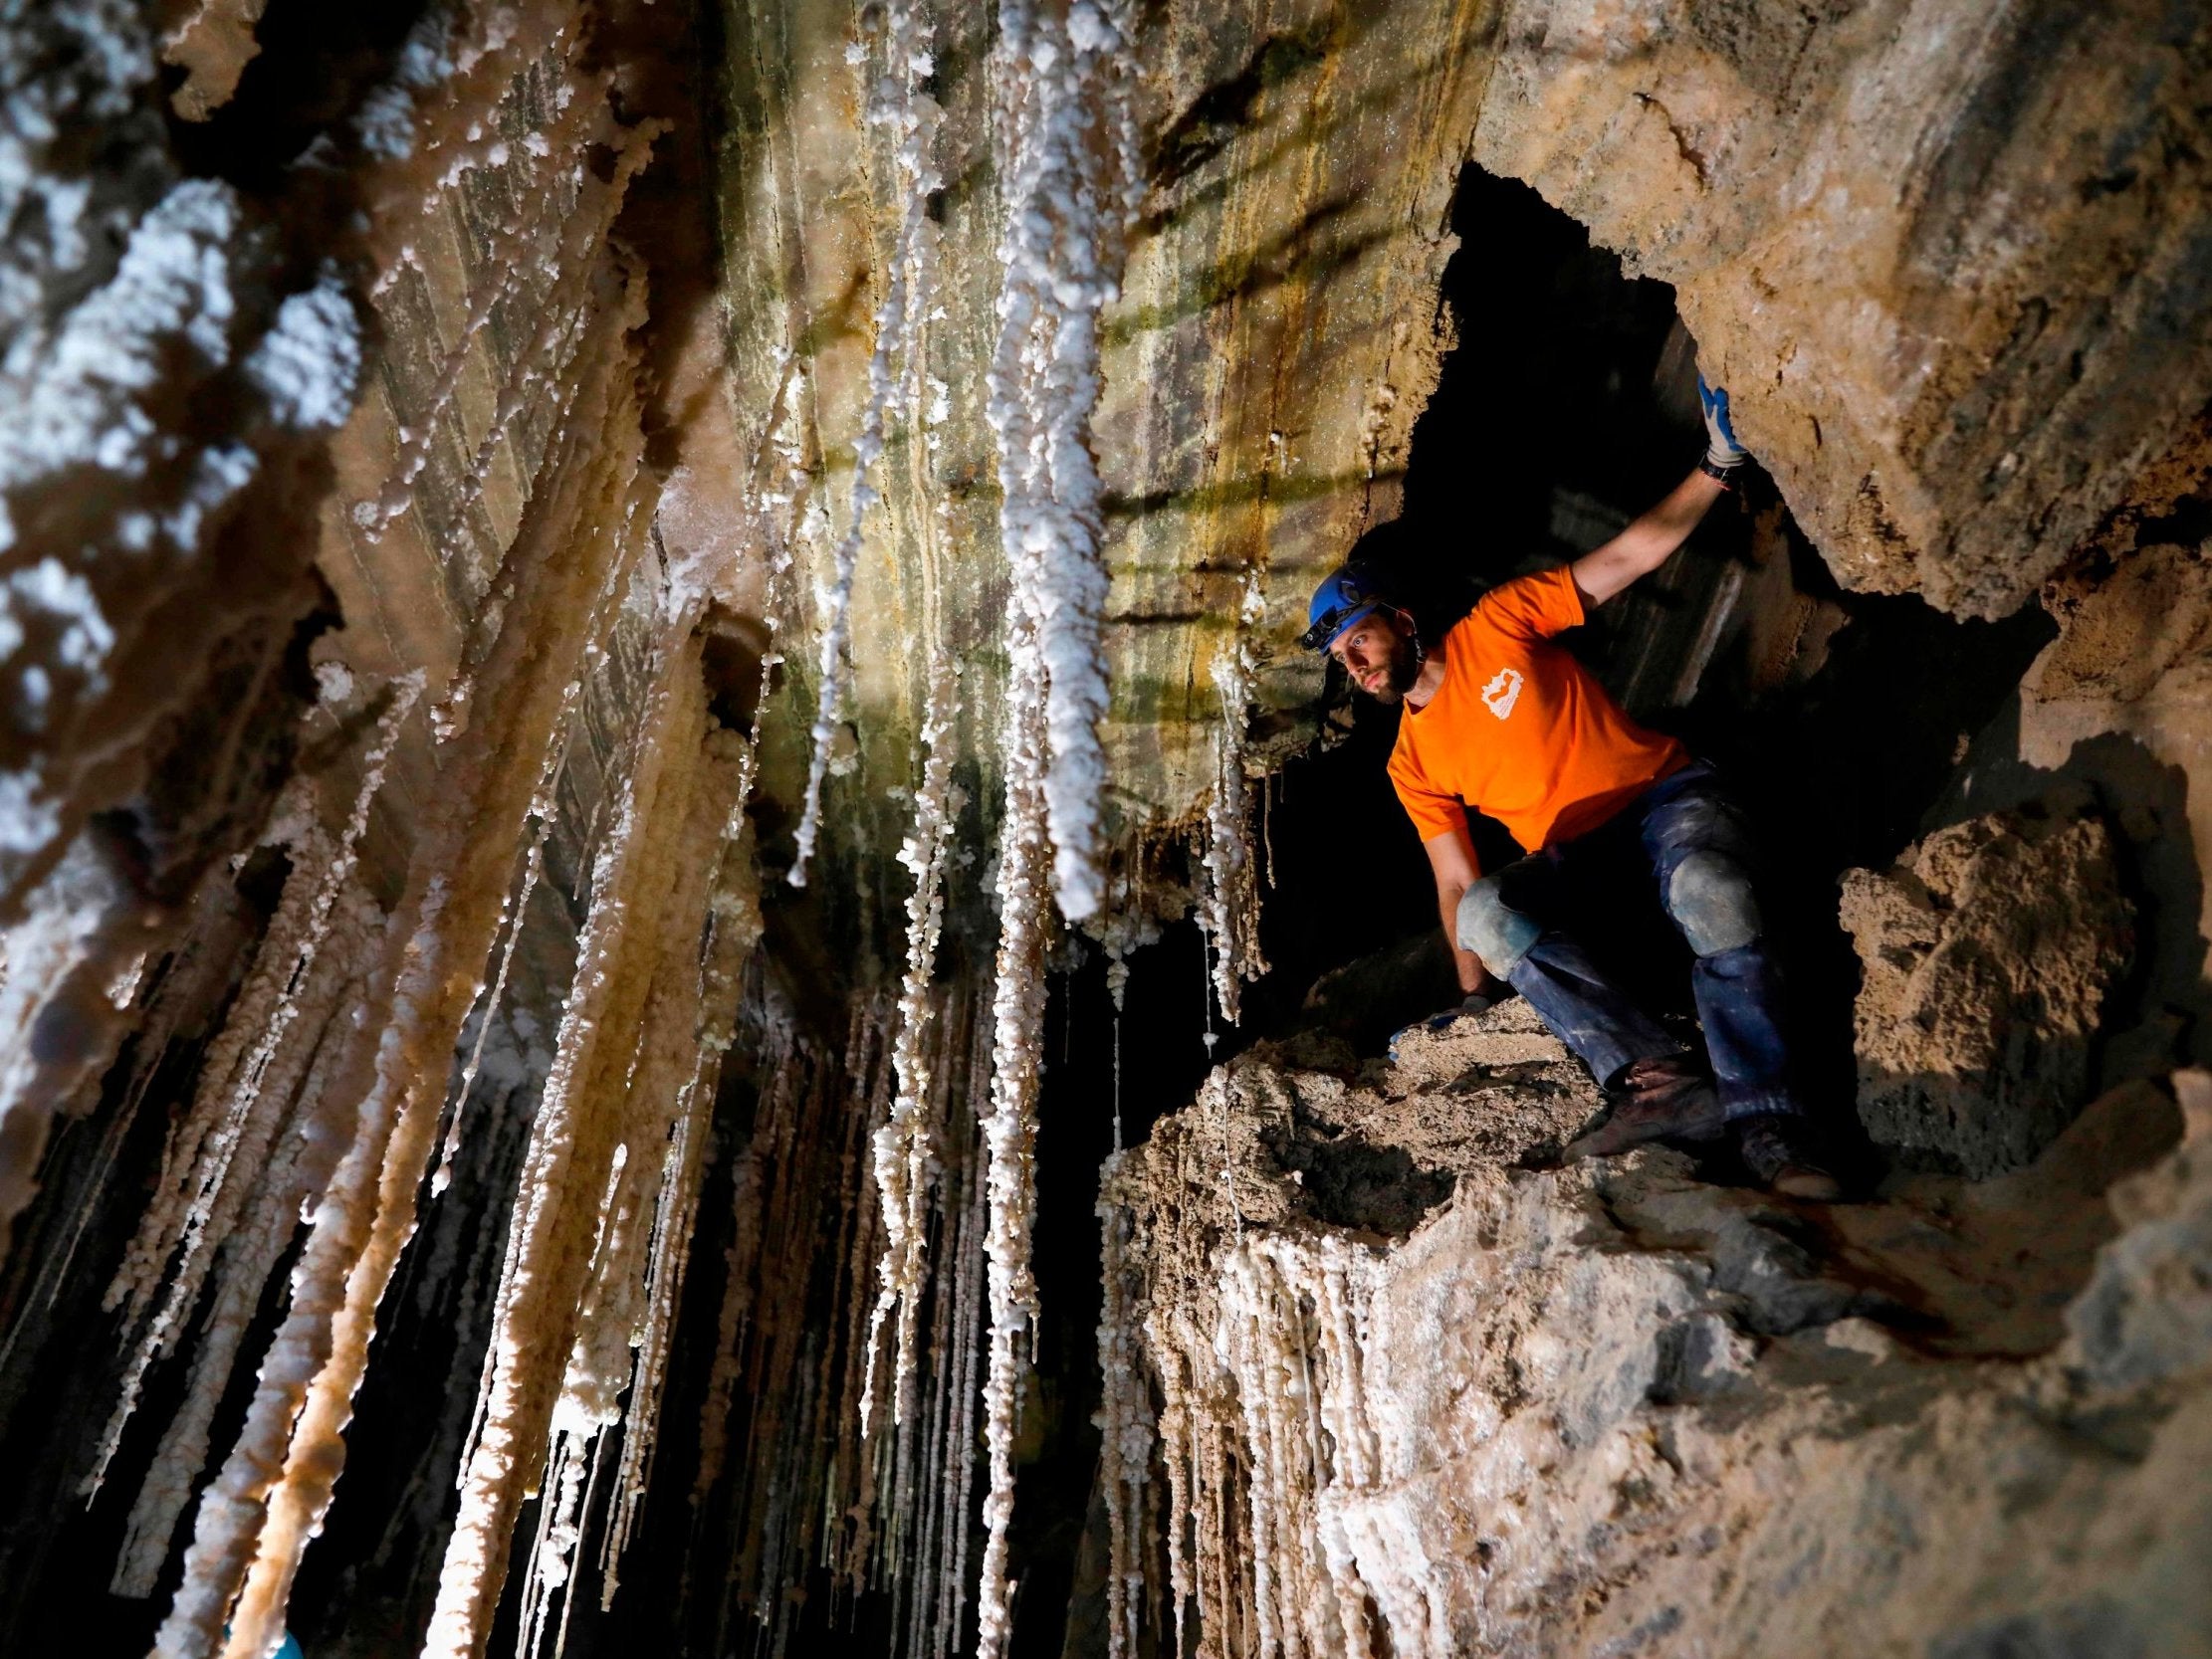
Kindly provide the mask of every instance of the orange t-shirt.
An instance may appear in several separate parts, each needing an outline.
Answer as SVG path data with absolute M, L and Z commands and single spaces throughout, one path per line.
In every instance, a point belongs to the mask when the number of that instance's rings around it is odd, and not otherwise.
M 1649 785 L 1680 768 L 1689 758 L 1679 741 L 1632 723 L 1590 673 L 1550 637 L 1586 619 L 1570 570 L 1560 567 L 1499 584 L 1444 636 L 1443 686 L 1424 708 L 1405 707 L 1388 770 L 1402 802 L 1424 841 L 1466 824 L 1462 802 L 1498 820 L 1531 853 L 1597 829 Z

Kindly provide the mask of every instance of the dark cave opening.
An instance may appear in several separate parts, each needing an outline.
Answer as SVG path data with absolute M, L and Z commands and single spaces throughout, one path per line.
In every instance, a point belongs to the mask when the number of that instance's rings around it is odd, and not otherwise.
M 1887 863 L 1917 834 L 1966 742 L 1993 719 L 2055 627 L 2033 604 L 2000 623 L 1957 622 L 1917 599 L 1845 593 L 1790 517 L 1771 482 L 1755 469 L 1670 561 L 1564 638 L 1635 717 L 1720 764 L 1764 833 L 1768 903 L 1780 916 L 1811 1088 L 1849 1119 L 1849 1006 L 1858 967 L 1835 922 L 1835 881 L 1845 868 Z M 1441 631 L 1496 581 L 1579 556 L 1655 502 L 1701 454 L 1693 352 L 1664 284 L 1624 276 L 1619 259 L 1527 186 L 1466 168 L 1452 218 L 1459 241 L 1440 295 L 1459 339 L 1415 430 L 1399 529 L 1374 538 L 1429 631 Z M 1363 1052 L 1376 1052 L 1391 1028 L 1456 1000 L 1440 944 L 1428 866 L 1384 774 L 1398 716 L 1351 692 L 1333 666 L 1324 697 L 1337 742 L 1292 759 L 1270 783 L 1267 826 L 1273 876 L 1261 923 L 1273 975 L 1252 990 L 1248 1033 L 1279 1036 L 1307 1018 L 1307 991 L 1320 976 L 1372 957 L 1372 984 L 1332 1010 Z M 1590 896 L 1588 930 L 1626 980 L 1663 1011 L 1687 1018 L 1686 951 L 1641 880 Z M 1472 827 L 1485 868 L 1519 855 L 1499 826 L 1477 816 Z

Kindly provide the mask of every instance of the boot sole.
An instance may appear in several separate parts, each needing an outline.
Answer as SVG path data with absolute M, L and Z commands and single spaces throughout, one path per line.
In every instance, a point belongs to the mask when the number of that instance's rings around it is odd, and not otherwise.
M 1791 1166 L 1778 1173 L 1768 1185 L 1775 1192 L 1804 1200 L 1835 1203 L 1843 1197 L 1843 1187 L 1832 1175 L 1804 1166 Z
M 1676 1122 L 1630 1126 L 1617 1126 L 1608 1121 L 1569 1142 L 1562 1153 L 1563 1162 L 1575 1162 L 1588 1158 L 1616 1155 L 1639 1146 L 1668 1140 L 1708 1141 L 1718 1139 L 1726 1126 L 1726 1118 L 1716 1115 L 1701 1115 Z

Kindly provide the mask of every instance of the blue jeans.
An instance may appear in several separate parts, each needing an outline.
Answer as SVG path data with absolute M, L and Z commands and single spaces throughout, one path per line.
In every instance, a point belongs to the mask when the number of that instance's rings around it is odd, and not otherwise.
M 1641 856 L 1658 881 L 1661 903 L 1694 953 L 1692 989 L 1720 1098 L 1729 1118 L 1800 1110 L 1789 1083 L 1778 970 L 1763 941 L 1761 920 L 1750 877 L 1754 844 L 1746 825 L 1709 764 L 1695 762 L 1656 784 L 1595 832 L 1511 864 L 1471 886 L 1457 910 L 1458 942 L 1519 991 L 1600 1082 L 1609 1086 L 1635 1060 L 1683 1053 L 1682 1046 L 1606 977 L 1575 938 L 1557 925 L 1565 897 L 1581 872 L 1600 859 Z

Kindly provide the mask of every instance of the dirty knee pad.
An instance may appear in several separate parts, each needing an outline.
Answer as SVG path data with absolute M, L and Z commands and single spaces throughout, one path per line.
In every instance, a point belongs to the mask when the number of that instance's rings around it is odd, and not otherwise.
M 1456 939 L 1460 948 L 1473 951 L 1489 972 L 1499 978 L 1507 978 L 1543 932 L 1537 922 L 1504 904 L 1495 878 L 1478 881 L 1463 894 L 1456 915 Z
M 1749 944 L 1761 933 L 1761 919 L 1752 886 L 1741 864 L 1729 854 L 1702 849 L 1687 854 L 1675 867 L 1667 884 L 1666 907 L 1694 953 L 1702 958 Z

